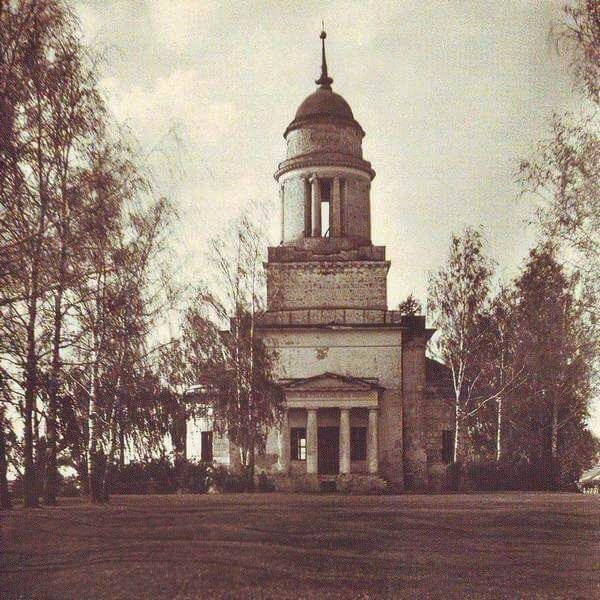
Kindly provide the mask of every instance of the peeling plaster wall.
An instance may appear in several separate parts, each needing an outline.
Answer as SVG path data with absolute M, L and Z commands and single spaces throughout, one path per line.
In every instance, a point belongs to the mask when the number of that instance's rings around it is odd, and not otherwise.
M 448 465 L 442 461 L 442 430 L 453 431 L 455 426 L 454 419 L 454 400 L 449 392 L 433 388 L 427 391 L 425 398 L 427 432 L 426 443 L 429 489 L 433 491 L 445 491 L 448 486 L 447 475 Z
M 342 204 L 342 218 L 345 235 L 359 237 L 367 240 L 371 240 L 370 209 L 370 184 L 362 178 L 354 177 L 349 177 L 344 180 Z
M 201 433 L 204 431 L 213 431 L 213 425 L 211 417 L 204 417 L 200 418 L 190 417 L 186 423 L 186 459 L 194 461 L 200 461 L 201 457 Z M 226 436 L 221 436 L 217 432 L 213 432 L 213 462 L 225 465 L 232 465 L 231 448 L 231 444 Z
M 283 240 L 285 242 L 302 238 L 305 234 L 305 188 L 307 184 L 304 178 L 298 177 L 293 177 L 286 180 L 283 185 L 283 209 L 284 213 Z
M 381 309 L 387 308 L 387 278 L 388 264 L 384 262 L 369 262 L 365 261 L 347 262 L 329 262 L 270 263 L 267 273 L 268 306 L 270 310 L 338 307 L 350 308 Z
M 287 159 L 294 158 L 307 154 L 319 152 L 340 153 L 340 149 L 343 149 L 343 153 L 362 158 L 362 150 L 361 146 L 363 134 L 354 127 L 342 127 L 338 124 L 328 123 L 313 123 L 306 127 L 295 129 L 287 134 Z
M 427 442 L 427 409 L 425 401 L 426 371 L 425 355 L 426 339 L 422 336 L 418 336 L 406 343 L 403 352 L 403 366 L 404 370 L 403 393 L 404 398 L 403 415 L 403 443 L 405 486 L 411 489 L 424 490 L 428 489 L 427 462 L 426 446 Z

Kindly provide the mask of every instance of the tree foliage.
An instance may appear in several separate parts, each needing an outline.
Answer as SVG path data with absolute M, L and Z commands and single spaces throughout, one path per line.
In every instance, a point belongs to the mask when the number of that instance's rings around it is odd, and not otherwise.
M 512 436 L 513 451 L 525 453 L 528 460 L 543 470 L 548 489 L 556 489 L 560 487 L 564 470 L 563 459 L 569 447 L 584 437 L 589 404 L 593 395 L 592 380 L 592 357 L 596 355 L 597 345 L 582 314 L 580 303 L 577 298 L 577 276 L 569 276 L 556 259 L 556 250 L 548 243 L 532 250 L 522 274 L 515 283 L 518 300 L 514 313 L 514 326 L 518 334 L 518 345 L 515 360 L 524 366 L 528 378 L 519 388 L 521 402 L 515 404 L 512 414 L 520 426 L 517 436 Z
M 400 303 L 397 310 L 403 315 L 415 315 L 421 313 L 422 309 L 422 306 L 420 301 L 414 297 L 412 293 L 407 296 L 407 298 Z
M 282 396 L 273 379 L 273 354 L 268 351 L 257 331 L 257 321 L 265 306 L 265 283 L 262 262 L 266 245 L 261 230 L 246 217 L 242 217 L 222 236 L 213 240 L 209 257 L 214 269 L 214 278 L 198 291 L 193 303 L 187 308 L 183 330 L 183 346 L 189 384 L 199 384 L 202 390 L 201 396 L 210 402 L 211 416 L 218 431 L 226 433 L 230 441 L 239 448 L 241 465 L 246 469 L 250 482 L 254 474 L 255 452 L 264 452 L 268 430 L 278 421 Z
M 564 7 L 564 20 L 555 30 L 558 47 L 568 55 L 575 88 L 580 94 L 580 110 L 562 115 L 553 115 L 551 133 L 540 142 L 533 156 L 521 162 L 518 173 L 524 194 L 538 198 L 537 209 L 538 220 L 543 232 L 558 248 L 557 258 L 570 268 L 578 269 L 584 276 L 581 285 L 587 288 L 585 293 L 588 303 L 584 308 L 592 319 L 598 322 L 600 282 L 600 3 L 596 0 L 580 0 Z
M 105 470 L 98 465 L 112 461 L 118 421 L 127 410 L 131 422 L 135 402 L 145 402 L 138 391 L 147 384 L 149 338 L 159 302 L 158 261 L 171 212 L 167 201 L 155 197 L 130 145 L 109 118 L 97 84 L 99 58 L 82 44 L 78 21 L 66 3 L 60 0 L 23 0 L 0 4 L 0 128 L 0 245 L 2 249 L 0 307 L 0 357 L 5 385 L 3 401 L 23 419 L 24 494 L 27 507 L 38 504 L 40 465 L 46 470 L 45 502 L 55 503 L 58 452 L 71 449 L 92 482 L 102 481 Z M 101 499 L 96 484 L 91 489 L 93 500 Z
M 482 255 L 483 244 L 480 235 L 467 231 L 463 238 L 452 237 L 450 261 L 432 280 L 430 287 L 430 307 L 434 312 L 439 332 L 436 348 L 441 358 L 450 368 L 454 381 L 456 426 L 454 461 L 491 461 L 526 465 L 534 482 L 546 489 L 570 488 L 583 469 L 588 467 L 599 447 L 585 426 L 590 403 L 595 393 L 593 359 L 599 351 L 593 326 L 587 318 L 578 275 L 569 273 L 557 260 L 555 246 L 547 241 L 532 249 L 520 276 L 495 292 L 492 287 L 490 262 Z
M 493 265 L 485 253 L 482 233 L 468 227 L 461 236 L 452 235 L 450 252 L 447 264 L 429 279 L 428 308 L 439 331 L 434 350 L 451 371 L 454 392 L 455 430 L 454 460 L 458 461 L 464 451 L 463 426 L 472 411 L 477 410 L 480 400 L 477 396 L 480 382 L 480 356 L 484 331 L 483 322 L 489 306 Z

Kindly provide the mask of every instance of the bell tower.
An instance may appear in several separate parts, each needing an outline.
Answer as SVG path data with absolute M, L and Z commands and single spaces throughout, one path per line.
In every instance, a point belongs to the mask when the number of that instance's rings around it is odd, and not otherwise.
M 333 79 L 328 74 L 325 50 L 326 32 L 320 34 L 322 58 L 321 75 L 316 81 L 317 89 L 302 102 L 284 134 L 287 146 L 286 158 L 278 167 L 274 175 L 279 187 L 281 210 L 281 242 L 279 247 L 269 248 L 267 268 L 268 308 L 272 320 L 279 322 L 311 322 L 315 319 L 327 322 L 346 322 L 350 315 L 338 312 L 353 309 L 386 311 L 386 278 L 389 264 L 385 259 L 385 248 L 371 243 L 370 190 L 375 173 L 362 154 L 362 140 L 365 134 L 345 99 L 332 90 Z
M 389 267 L 384 248 L 371 243 L 371 184 L 376 174 L 362 152 L 363 130 L 345 99 L 333 91 L 325 54 L 326 33 L 321 33 L 321 71 L 316 90 L 304 99 L 284 133 L 288 152 L 274 174 L 279 187 L 281 214 L 281 239 L 278 246 L 268 248 L 267 277 L 267 310 L 261 314 L 257 330 L 268 348 L 273 350 L 275 376 L 285 395 L 284 411 L 277 438 L 270 441 L 283 484 L 319 489 L 319 477 L 341 477 L 338 485 L 362 485 L 383 476 L 397 488 L 423 489 L 427 488 L 427 445 L 430 433 L 427 424 L 425 347 L 432 331 L 426 329 L 424 316 L 402 316 L 399 311 L 387 310 L 387 276 Z

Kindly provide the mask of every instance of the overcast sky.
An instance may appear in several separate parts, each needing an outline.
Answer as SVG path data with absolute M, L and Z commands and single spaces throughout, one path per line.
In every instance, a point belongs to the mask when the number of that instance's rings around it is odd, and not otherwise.
M 182 0 L 82 0 L 76 4 L 87 40 L 106 49 L 108 60 L 102 84 L 115 117 L 132 130 L 144 150 L 151 153 L 158 187 L 175 201 L 181 218 L 173 237 L 181 270 L 191 281 L 201 276 L 206 241 L 253 202 L 272 203 L 272 243 L 278 243 L 277 188 L 272 174 L 286 152 L 282 134 L 303 99 L 314 90 L 320 63 L 319 37 L 321 18 L 326 24 L 328 63 L 334 90 L 345 97 L 366 133 L 363 153 L 377 172 L 372 188 L 373 242 L 386 245 L 391 265 L 387 299 L 391 308 L 411 291 L 425 301 L 428 272 L 440 266 L 446 257 L 450 235 L 469 225 L 483 225 L 502 278 L 515 276 L 536 236 L 535 228 L 526 224 L 532 215 L 530 203 L 519 199 L 514 176 L 519 160 L 532 154 L 535 143 L 547 133 L 551 113 L 567 111 L 572 100 L 569 74 L 550 37 L 551 24 L 559 20 L 562 1 L 540 0 L 495 2 L 407 1 L 397 2 L 217 2 Z M 600 433 L 600 411 L 596 411 L 595 430 Z

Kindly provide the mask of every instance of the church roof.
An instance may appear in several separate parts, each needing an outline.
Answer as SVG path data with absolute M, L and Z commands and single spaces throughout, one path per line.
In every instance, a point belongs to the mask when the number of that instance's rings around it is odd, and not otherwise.
M 306 97 L 299 107 L 295 115 L 295 119 L 305 119 L 309 117 L 329 116 L 336 118 L 354 121 L 353 113 L 349 105 L 342 96 L 325 87 L 319 87 L 315 92 Z
M 449 390 L 453 390 L 452 374 L 450 368 L 442 363 L 427 357 L 426 358 L 426 381 L 428 386 L 433 386 L 440 389 Z
M 328 75 L 325 51 L 325 42 L 326 34 L 323 30 L 320 35 L 322 42 L 322 56 L 321 75 L 315 82 L 318 86 L 317 90 L 305 98 L 298 108 L 294 119 L 284 133 L 284 138 L 292 130 L 299 128 L 308 122 L 321 121 L 335 121 L 363 130 L 354 118 L 353 113 L 347 101 L 340 95 L 332 91 L 331 86 L 333 79 Z

